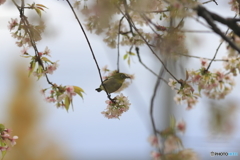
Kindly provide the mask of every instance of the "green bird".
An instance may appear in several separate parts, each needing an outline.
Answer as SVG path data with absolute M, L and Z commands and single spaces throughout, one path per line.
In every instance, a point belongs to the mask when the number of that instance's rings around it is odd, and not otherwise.
M 96 89 L 96 91 L 101 92 L 103 90 L 105 90 L 106 89 L 108 93 L 112 93 L 118 90 L 122 85 L 126 78 L 131 78 L 127 76 L 123 73 L 115 73 L 113 76 L 109 77 L 105 80 L 104 79 L 103 84 L 100 85 L 100 87 Z M 103 88 L 105 87 L 105 89 Z M 104 84 L 104 87 L 103 86 Z

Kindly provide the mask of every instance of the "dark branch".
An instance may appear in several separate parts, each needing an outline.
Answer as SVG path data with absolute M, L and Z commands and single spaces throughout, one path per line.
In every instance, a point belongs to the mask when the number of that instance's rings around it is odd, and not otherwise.
M 96 66 L 98 70 L 99 75 L 101 82 L 102 85 L 103 83 L 103 82 L 101 74 L 100 68 L 96 59 L 95 55 L 91 46 L 91 44 L 83 27 L 76 13 L 73 8 L 73 7 L 69 1 L 70 0 L 66 0 L 70 7 L 80 27 L 84 35 L 87 42 L 93 58 L 95 62 Z M 108 98 L 114 103 L 116 102 L 111 98 L 111 97 L 109 93 L 107 91 L 104 85 L 101 86 L 103 86 Z
M 225 19 L 215 14 L 210 12 L 205 8 L 204 7 L 199 5 L 197 8 L 195 8 L 197 11 L 198 16 L 200 16 L 204 18 L 211 27 L 213 31 L 219 35 L 227 42 L 228 42 L 231 47 L 240 53 L 240 48 L 227 37 L 217 26 L 214 22 L 214 20 L 222 23 L 226 25 L 233 30 L 234 33 L 240 36 L 240 28 L 233 19 Z

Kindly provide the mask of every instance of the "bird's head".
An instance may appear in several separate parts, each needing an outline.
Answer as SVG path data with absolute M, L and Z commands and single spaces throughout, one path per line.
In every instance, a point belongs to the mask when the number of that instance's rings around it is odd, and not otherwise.
M 116 73 L 114 76 L 115 78 L 121 80 L 125 80 L 126 78 L 130 78 L 130 77 L 123 73 Z

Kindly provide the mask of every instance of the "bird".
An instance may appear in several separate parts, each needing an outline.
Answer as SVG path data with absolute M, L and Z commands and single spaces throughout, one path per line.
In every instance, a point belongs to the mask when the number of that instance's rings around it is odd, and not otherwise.
M 101 91 L 106 89 L 109 94 L 114 92 L 118 90 L 122 85 L 126 78 L 131 78 L 123 73 L 115 73 L 114 75 L 109 77 L 105 80 L 103 82 L 99 87 L 100 88 L 95 89 L 96 91 L 101 92 Z

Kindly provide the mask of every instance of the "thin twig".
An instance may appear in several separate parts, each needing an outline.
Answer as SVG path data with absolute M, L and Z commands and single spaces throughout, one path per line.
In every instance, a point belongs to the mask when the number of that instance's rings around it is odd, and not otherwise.
M 194 33 L 216 33 L 212 31 L 207 31 L 201 30 L 203 31 L 199 30 L 177 30 L 177 32 L 181 32 Z
M 204 59 L 209 60 L 211 61 L 213 59 L 209 58 L 206 58 L 197 56 L 184 54 L 180 53 L 177 53 L 177 55 L 179 55 L 191 58 L 195 58 L 202 59 L 200 58 Z M 220 59 L 215 59 L 212 61 L 226 61 L 228 60 Z
M 208 71 L 213 61 L 214 61 L 219 50 L 224 41 L 222 40 L 218 46 L 214 55 L 207 68 L 206 71 Z M 225 33 L 226 36 L 229 30 L 229 27 Z
M 203 22 L 201 22 L 197 16 L 197 18 L 195 17 L 191 17 L 194 19 L 199 23 L 206 27 L 207 28 L 211 29 L 211 27 Z
M 205 8 L 204 7 L 199 5 L 195 9 L 197 10 L 197 14 L 205 19 L 209 25 L 210 25 L 212 30 L 220 36 L 227 42 L 228 42 L 231 47 L 236 50 L 240 55 L 240 48 L 227 37 L 217 26 L 214 22 L 214 20 L 216 20 L 220 22 L 225 24 L 225 23 L 229 22 L 229 23 L 230 24 L 226 24 L 227 26 L 232 29 L 235 33 L 240 35 L 240 31 L 239 30 L 240 28 L 240 27 L 233 23 L 230 23 L 233 21 L 227 20 L 225 21 L 223 18 L 215 14 L 210 12 Z M 239 29 L 235 29 L 238 28 L 239 28 Z
M 118 52 L 117 61 L 117 69 L 119 72 L 119 67 L 120 55 L 120 51 L 119 46 L 120 44 L 119 43 L 120 39 L 119 41 L 120 37 L 120 33 L 121 25 L 122 21 L 125 16 L 122 16 L 122 17 L 119 22 L 118 34 L 117 41 L 117 54 Z
M 28 35 L 29 38 L 32 46 L 33 46 L 35 53 L 36 60 L 42 68 L 44 71 L 45 69 L 45 68 L 39 54 L 39 52 L 35 42 L 35 40 L 33 40 L 33 36 L 34 38 L 32 31 L 29 29 L 31 28 L 29 23 L 25 15 L 24 16 L 24 11 L 25 7 L 24 9 L 25 4 L 24 0 L 21 0 L 21 7 L 14 1 L 16 0 L 12 0 L 12 1 L 16 7 L 19 11 L 21 20 L 26 28 L 25 30 Z M 47 74 L 45 74 L 45 77 L 47 81 L 50 85 L 54 86 L 54 85 L 49 79 Z
M 150 19 L 146 16 L 146 14 L 140 12 L 138 12 L 140 14 L 140 17 L 144 20 L 145 20 L 149 27 L 150 27 L 151 30 L 157 35 L 161 37 L 162 36 L 153 29 L 153 27 L 150 25 L 151 24 L 156 28 L 159 28 L 157 27 L 158 26 L 151 21 L 151 19 Z M 149 23 L 150 23 L 150 24 Z
M 210 0 L 205 2 L 201 3 L 203 4 L 206 4 L 212 2 L 213 2 L 217 5 L 219 4 L 215 1 L 217 0 Z
M 161 77 L 159 77 L 160 76 L 156 74 L 156 73 L 143 63 L 140 56 L 139 49 L 138 47 L 135 48 L 137 55 L 138 59 L 141 64 L 154 75 L 157 77 L 158 77 L 158 79 L 164 80 L 163 81 L 167 84 L 169 83 L 164 79 Z
M 160 13 L 169 12 L 169 10 L 168 9 L 164 10 L 160 10 L 150 11 L 146 11 L 135 9 L 131 7 L 128 8 L 131 10 L 137 12 L 151 13 Z
M 153 110 L 154 106 L 154 101 L 156 96 L 157 90 L 160 84 L 160 79 L 158 78 L 155 85 L 152 97 L 151 96 L 150 109 L 150 116 L 153 129 L 155 137 L 157 137 L 157 133 L 158 133 L 155 123 L 154 118 L 153 112 L 154 114 Z M 162 67 L 161 67 L 158 77 L 162 77 L 162 76 L 164 72 L 164 68 Z M 159 147 L 158 149 L 159 153 L 162 153 Z
M 143 40 L 148 47 L 151 51 L 161 63 L 166 71 L 178 82 L 181 83 L 173 74 L 169 71 L 164 63 L 161 58 L 159 58 L 155 52 L 144 37 L 143 36 L 138 30 L 134 24 L 134 23 L 129 15 L 127 11 L 127 6 L 126 1 L 124 1 L 124 5 L 126 12 L 126 14 L 124 14 L 122 10 L 117 6 L 118 10 L 124 15 L 126 15 L 126 19 L 130 22 L 130 24 L 138 34 Z
M 103 83 L 103 82 L 101 74 L 100 68 L 97 61 L 94 53 L 89 40 L 85 31 L 76 13 L 73 8 L 73 7 L 69 1 L 70 0 L 66 0 L 70 7 L 80 27 L 84 35 L 87 42 L 93 58 L 95 63 L 98 70 L 99 75 L 101 82 L 102 85 Z M 109 99 L 113 102 L 115 101 L 111 98 L 111 97 L 107 90 L 106 89 L 104 85 L 101 86 L 103 86 L 106 93 Z

